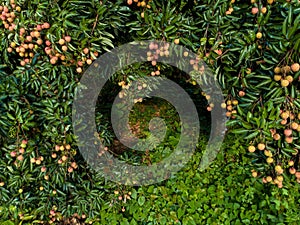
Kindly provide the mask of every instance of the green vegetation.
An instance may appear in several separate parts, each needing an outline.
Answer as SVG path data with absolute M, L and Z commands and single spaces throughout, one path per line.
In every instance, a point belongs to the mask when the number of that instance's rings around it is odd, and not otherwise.
M 300 151 L 300 88 L 300 2 L 296 0 L 206 0 L 202 1 L 184 0 L 101 0 L 0 0 L 0 154 L 0 224 L 185 224 L 299 224 L 300 220 Z M 210 131 L 210 112 L 215 108 L 209 93 L 204 93 L 192 78 L 172 66 L 157 62 L 153 55 L 143 64 L 132 64 L 117 72 L 99 94 L 95 118 L 99 135 L 109 152 L 119 158 L 146 165 L 157 162 L 172 153 L 180 137 L 180 120 L 174 107 L 162 99 L 154 98 L 137 101 L 130 115 L 130 128 L 136 136 L 141 138 L 149 136 L 149 121 L 156 116 L 162 117 L 167 125 L 167 136 L 154 150 L 141 153 L 127 148 L 116 139 L 110 121 L 110 108 L 116 96 L 136 79 L 149 76 L 164 77 L 176 81 L 190 94 L 200 115 L 201 135 L 196 151 L 188 165 L 175 176 L 155 185 L 136 187 L 122 185 L 106 180 L 87 165 L 79 151 L 72 126 L 72 106 L 75 90 L 86 69 L 101 55 L 113 48 L 129 42 L 141 40 L 157 40 L 182 45 L 198 54 L 198 58 L 189 62 L 195 70 L 202 70 L 195 61 L 202 60 L 210 67 L 224 94 L 224 101 L 221 106 L 227 111 L 227 133 L 222 148 L 214 162 L 204 171 L 200 172 L 198 168 Z M 169 57 L 169 47 L 161 49 L 151 46 L 162 57 Z

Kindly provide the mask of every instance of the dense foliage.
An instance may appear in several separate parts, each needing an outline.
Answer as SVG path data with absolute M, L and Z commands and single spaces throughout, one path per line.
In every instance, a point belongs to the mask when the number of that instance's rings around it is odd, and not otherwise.
M 64 0 L 0 0 L 0 145 L 1 149 L 0 168 L 0 224 L 66 223 L 121 224 L 251 224 L 299 224 L 300 143 L 300 94 L 299 90 L 300 72 L 300 2 L 296 0 L 230 0 L 179 1 L 175 0 L 127 0 L 102 1 Z M 89 168 L 81 156 L 72 129 L 71 113 L 75 90 L 83 73 L 97 57 L 115 47 L 136 40 L 151 40 L 155 39 L 180 44 L 192 50 L 209 65 L 223 90 L 225 102 L 221 106 L 227 110 L 228 124 L 227 136 L 222 149 L 214 163 L 204 173 L 197 170 L 207 138 L 209 112 L 204 113 L 202 109 L 213 110 L 214 104 L 207 101 L 211 97 L 201 91 L 195 81 L 173 67 L 152 61 L 142 65 L 134 64 L 117 73 L 100 94 L 96 116 L 99 134 L 111 152 L 120 158 L 136 160 L 146 164 L 166 156 L 178 142 L 178 118 L 174 108 L 162 101 L 143 101 L 138 103 L 130 119 L 132 128 L 139 137 L 148 136 L 146 125 L 151 117 L 161 115 L 168 123 L 168 137 L 155 152 L 147 152 L 143 156 L 125 150 L 115 138 L 109 119 L 109 108 L 118 92 L 140 76 L 164 76 L 177 81 L 189 91 L 202 115 L 200 119 L 205 125 L 195 154 L 187 167 L 179 172 L 177 176 L 158 184 L 144 187 L 132 187 L 120 185 L 106 180 Z

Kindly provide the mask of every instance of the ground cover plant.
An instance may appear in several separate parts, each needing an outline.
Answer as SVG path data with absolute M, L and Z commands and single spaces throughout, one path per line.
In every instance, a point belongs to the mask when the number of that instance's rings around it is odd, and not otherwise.
M 0 0 L 0 186 L 0 224 L 251 224 L 299 224 L 300 142 L 300 95 L 299 90 L 300 72 L 300 2 L 296 0 L 207 0 L 201 1 L 115 0 L 111 1 L 81 0 Z M 135 99 L 135 106 L 130 115 L 130 128 L 137 137 L 143 138 L 149 135 L 148 124 L 152 117 L 159 116 L 164 118 L 168 128 L 166 137 L 155 150 L 142 153 L 131 151 L 116 139 L 110 121 L 110 108 L 113 100 L 138 78 L 149 77 L 166 77 L 181 85 L 191 96 L 198 111 L 201 128 L 200 138 L 195 153 L 187 166 L 176 175 L 160 183 L 141 187 L 134 187 L 118 184 L 105 179 L 85 162 L 79 150 L 72 126 L 72 106 L 75 91 L 85 71 L 105 52 L 130 41 L 157 40 L 184 46 L 193 51 L 209 66 L 223 91 L 224 101 L 220 106 L 226 110 L 227 122 L 226 138 L 215 161 L 204 171 L 197 170 L 210 132 L 210 113 L 215 108 L 210 95 L 202 90 L 195 80 L 172 66 L 157 62 L 155 57 L 169 57 L 169 46 L 158 47 L 154 45 L 149 45 L 149 51 L 155 51 L 156 55 L 149 54 L 147 63 L 130 65 L 117 72 L 99 94 L 95 115 L 98 133 L 110 153 L 121 159 L 145 165 L 154 163 L 171 154 L 180 137 L 180 122 L 176 110 L 167 102 L 161 99 Z M 190 61 L 195 69 L 199 69 L 194 61 Z

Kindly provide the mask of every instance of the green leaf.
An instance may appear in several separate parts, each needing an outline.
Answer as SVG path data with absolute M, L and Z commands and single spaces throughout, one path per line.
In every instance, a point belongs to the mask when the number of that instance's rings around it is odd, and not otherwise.
M 247 139 L 252 139 L 257 136 L 260 132 L 258 131 L 254 131 L 256 132 L 253 132 L 244 138 Z
M 14 225 L 14 223 L 12 221 L 8 220 L 1 223 L 3 225 Z
M 141 206 L 143 206 L 145 202 L 145 197 L 144 196 L 140 196 L 138 199 L 138 204 Z

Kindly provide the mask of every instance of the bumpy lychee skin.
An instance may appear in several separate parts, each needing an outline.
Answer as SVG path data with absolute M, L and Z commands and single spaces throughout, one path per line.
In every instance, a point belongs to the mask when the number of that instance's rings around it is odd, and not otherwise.
M 291 136 L 292 134 L 292 130 L 290 129 L 285 129 L 284 131 L 284 135 L 287 136 Z
M 262 37 L 262 33 L 260 32 L 259 32 L 256 34 L 256 38 L 259 39 L 263 38 Z
M 295 174 L 296 173 L 296 169 L 293 167 L 292 166 L 289 170 L 290 175 L 291 174 Z
M 290 160 L 288 163 L 289 166 L 293 166 L 294 165 L 294 161 Z
M 268 157 L 266 161 L 267 161 L 268 164 L 270 164 L 274 162 L 274 159 L 272 157 Z
M 42 26 L 43 29 L 49 29 L 50 28 L 50 24 L 46 22 L 46 24 L 45 22 Z
M 282 79 L 281 82 L 281 86 L 283 87 L 287 87 L 290 83 L 287 79 Z
M 11 157 L 16 157 L 17 153 L 14 151 L 13 151 L 10 153 Z
M 272 157 L 272 155 L 271 151 L 267 150 L 264 150 L 264 152 L 265 156 Z
M 60 39 L 58 43 L 61 45 L 64 45 L 65 44 L 65 40 L 64 39 Z
M 299 126 L 299 124 L 295 122 L 292 122 L 291 127 L 293 130 L 297 130 Z
M 239 90 L 239 95 L 240 97 L 244 97 L 246 93 L 245 92 L 241 90 L 240 92 Z
M 261 13 L 264 14 L 267 12 L 267 8 L 266 7 L 262 7 L 261 9 Z
M 290 66 L 285 66 L 281 68 L 281 72 L 284 74 L 286 74 L 290 73 L 291 69 Z
M 251 9 L 251 13 L 254 15 L 258 13 L 259 9 L 256 7 L 254 7 Z
M 258 174 L 255 170 L 254 172 L 253 170 L 252 175 L 254 178 L 258 176 Z
M 69 48 L 65 45 L 62 46 L 62 51 L 66 52 L 68 49 Z
M 280 81 L 282 78 L 282 76 L 278 74 L 275 74 L 274 77 L 275 82 L 276 81 Z
M 65 36 L 64 38 L 66 42 L 69 42 L 67 43 L 71 42 L 71 37 L 69 36 Z
M 278 172 L 282 170 L 282 167 L 280 165 L 276 165 L 275 167 L 275 171 Z
M 282 182 L 284 180 L 283 176 L 279 175 L 281 176 L 277 176 L 277 180 L 280 182 Z
M 262 150 L 266 149 L 264 148 L 266 147 L 264 143 L 259 143 L 257 146 L 258 149 L 262 151 Z
M 89 53 L 89 49 L 88 48 L 84 48 L 83 51 L 84 54 L 88 54 Z
M 274 73 L 279 74 L 281 71 L 281 69 L 279 66 L 275 67 L 274 72 Z
M 273 135 L 273 139 L 277 141 L 281 139 L 281 138 L 280 134 L 277 133 Z
M 289 113 L 287 112 L 282 112 L 280 116 L 281 116 L 282 119 L 286 119 L 289 118 Z
M 92 59 L 87 59 L 86 63 L 89 65 L 93 64 L 92 63 Z
M 252 145 L 248 147 L 248 151 L 252 153 L 254 152 L 256 148 Z
M 77 73 L 82 73 L 82 68 L 80 67 L 79 66 L 76 70 Z
M 267 176 L 266 178 L 267 182 L 271 182 L 273 180 L 271 176 Z
M 289 83 L 292 83 L 294 78 L 290 75 L 289 75 L 287 76 L 286 77 L 286 81 L 287 79 Z
M 289 143 L 290 145 L 293 141 L 293 137 L 291 136 L 287 137 L 285 137 L 285 142 Z
M 294 72 L 298 72 L 300 69 L 300 65 L 297 63 L 295 63 L 291 65 L 291 70 Z

